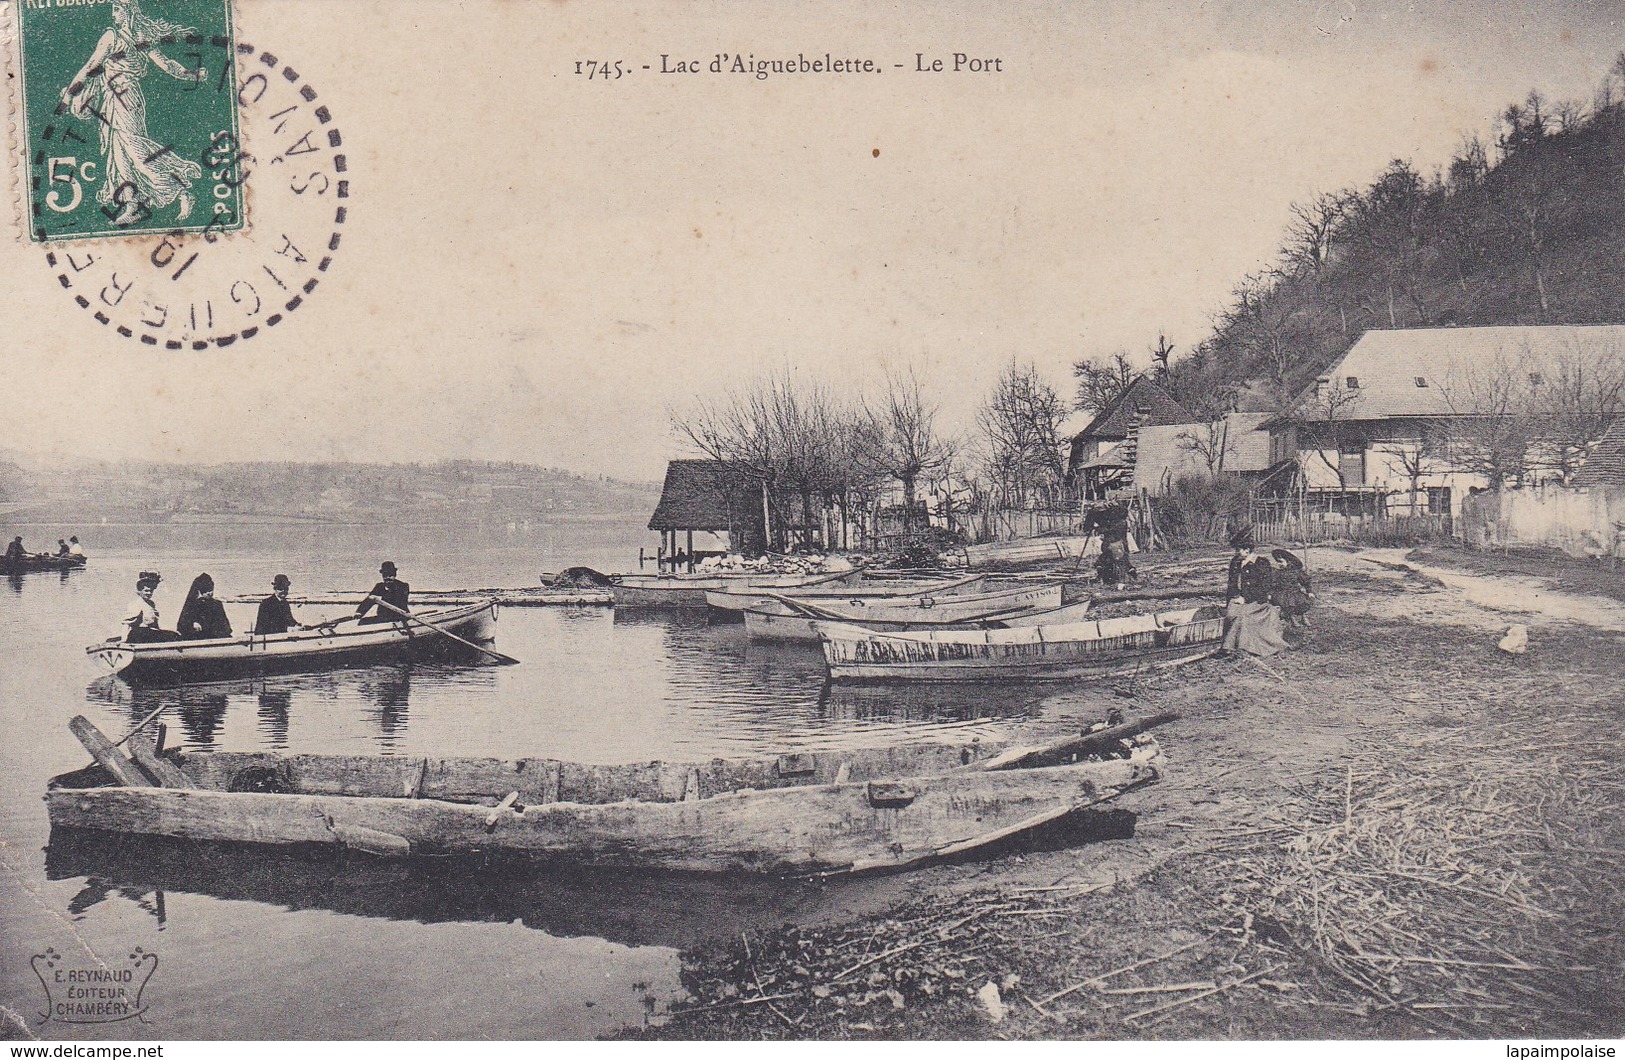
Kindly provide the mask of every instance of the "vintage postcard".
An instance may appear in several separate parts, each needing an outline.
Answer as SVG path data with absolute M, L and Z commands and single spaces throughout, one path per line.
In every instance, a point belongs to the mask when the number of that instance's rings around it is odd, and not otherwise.
M 0 376 L 0 1037 L 16 1057 L 117 1045 L 183 1057 L 213 1041 L 859 1041 L 1076 1041 L 1178 1052 L 1283 1039 L 1553 1059 L 1615 1056 L 1625 1022 L 1625 891 L 1621 891 L 1625 643 L 1625 10 L 1617 2 L 1196 0 L 756 3 L 749 0 L 0 0 Z

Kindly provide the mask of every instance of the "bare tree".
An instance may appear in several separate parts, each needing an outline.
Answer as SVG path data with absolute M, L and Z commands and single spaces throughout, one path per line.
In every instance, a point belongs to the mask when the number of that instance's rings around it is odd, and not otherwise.
M 978 423 L 986 445 L 986 466 L 996 489 L 1007 505 L 1020 508 L 1046 493 L 1052 494 L 1059 488 L 1065 473 L 1065 447 L 1059 428 L 1068 411 L 1063 401 L 1032 365 L 1018 365 L 1013 359 L 1003 370 L 994 390 L 978 413 Z
M 1164 380 L 1167 376 L 1170 368 L 1171 357 L 1176 348 L 1168 342 L 1164 333 L 1159 332 L 1156 344 L 1149 349 L 1159 378 Z
M 1556 472 L 1566 484 L 1572 480 L 1591 448 L 1625 411 L 1625 352 L 1615 343 L 1604 345 L 1577 340 L 1558 349 L 1545 351 L 1541 356 L 1526 355 L 1524 366 L 1530 381 L 1530 403 L 1538 437 L 1530 463 Z
M 1209 478 L 1216 478 L 1224 469 L 1226 458 L 1235 455 L 1235 444 L 1229 437 L 1228 422 L 1222 417 L 1200 424 L 1194 425 L 1180 432 L 1174 439 L 1176 447 L 1181 451 L 1193 454 L 1204 463 Z
M 912 369 L 902 373 L 887 374 L 884 395 L 864 408 L 867 442 L 863 452 L 853 454 L 861 464 L 877 474 L 894 478 L 903 484 L 905 509 L 912 512 L 917 504 L 917 487 L 921 476 L 941 473 L 954 453 L 952 447 L 936 429 L 937 406 L 926 399 L 919 381 Z
M 1424 430 L 1418 438 L 1412 441 L 1389 441 L 1375 451 L 1388 457 L 1397 465 L 1408 481 L 1409 508 L 1414 512 L 1421 492 L 1421 480 L 1429 475 L 1446 470 L 1446 466 L 1438 462 L 1444 451 L 1435 432 L 1431 430 Z
M 1336 192 L 1323 192 L 1305 203 L 1294 203 L 1291 207 L 1293 219 L 1288 228 L 1283 257 L 1289 272 L 1306 272 L 1318 276 L 1331 260 L 1333 242 L 1354 198 L 1354 193 L 1345 190 Z
M 1088 358 L 1074 363 L 1073 374 L 1077 381 L 1076 408 L 1085 411 L 1102 411 L 1114 405 L 1127 391 L 1139 375 L 1125 351 L 1118 351 L 1109 359 Z
M 1362 391 L 1346 387 L 1343 380 L 1323 379 L 1317 383 L 1312 393 L 1294 410 L 1293 418 L 1318 458 L 1338 477 L 1339 485 L 1346 489 L 1348 484 L 1341 460 L 1343 449 L 1359 440 L 1351 425 L 1352 418 L 1362 401 Z
M 1439 385 L 1451 415 L 1440 424 L 1438 439 L 1450 464 L 1456 469 L 1485 476 L 1491 488 L 1498 490 L 1509 483 L 1520 486 L 1527 476 L 1530 450 L 1539 435 L 1532 381 L 1539 374 L 1531 370 L 1526 355 L 1501 355 L 1454 369 Z

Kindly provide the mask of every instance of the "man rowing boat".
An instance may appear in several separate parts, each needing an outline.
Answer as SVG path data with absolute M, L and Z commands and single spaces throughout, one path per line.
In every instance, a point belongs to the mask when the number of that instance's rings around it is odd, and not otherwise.
M 404 621 L 400 613 L 409 611 L 408 603 L 410 586 L 397 578 L 397 567 L 392 561 L 384 561 L 379 569 L 383 579 L 375 584 L 356 612 L 354 617 L 362 624 Z M 369 615 L 375 604 L 381 604 L 375 614 Z

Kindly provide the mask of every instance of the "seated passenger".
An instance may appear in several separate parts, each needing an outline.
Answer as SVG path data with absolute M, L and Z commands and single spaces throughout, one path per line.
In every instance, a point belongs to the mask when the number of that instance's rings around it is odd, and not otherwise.
M 126 609 L 126 613 L 122 618 L 118 639 L 131 643 L 147 643 L 179 640 L 179 633 L 159 628 L 160 615 L 152 597 L 162 577 L 156 572 L 144 571 L 139 574 L 136 586 L 136 597 Z
M 298 622 L 287 600 L 292 583 L 286 574 L 277 574 L 273 580 L 273 593 L 262 600 L 259 605 L 253 632 L 257 635 L 268 635 L 285 633 L 292 629 L 307 630 L 313 627 Z
M 223 604 L 213 596 L 215 586 L 210 575 L 204 572 L 194 579 L 177 621 L 177 631 L 182 639 L 213 639 L 228 638 L 233 634 Z

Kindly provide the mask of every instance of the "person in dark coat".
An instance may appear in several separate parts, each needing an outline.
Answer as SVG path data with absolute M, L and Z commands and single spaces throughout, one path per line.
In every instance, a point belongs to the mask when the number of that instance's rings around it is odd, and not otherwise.
M 1100 555 L 1096 562 L 1097 575 L 1102 584 L 1117 587 L 1134 578 L 1135 571 L 1128 559 L 1127 541 L 1129 512 L 1125 504 L 1119 501 L 1089 512 L 1082 528 L 1084 533 L 1099 532 L 1102 544 Z
M 196 577 L 190 587 L 177 620 L 177 631 L 182 639 L 212 639 L 229 638 L 233 633 L 223 605 L 213 594 L 215 588 L 211 575 L 204 573 Z
M 313 628 L 299 622 L 293 613 L 287 599 L 292 583 L 286 574 L 277 574 L 273 580 L 273 593 L 260 601 L 253 633 L 257 635 L 269 635 L 285 633 L 292 629 L 306 630 Z
M 18 569 L 23 560 L 27 559 L 29 554 L 24 546 L 22 537 L 18 534 L 8 545 L 5 553 L 5 557 L 8 563 L 13 565 L 13 569 Z
M 1247 556 L 1253 545 L 1253 531 L 1250 524 L 1231 531 L 1228 540 L 1233 549 L 1233 554 L 1229 562 L 1226 595 L 1227 601 L 1240 596 L 1240 576 L 1243 565 L 1247 562 Z
M 393 562 L 386 561 L 381 564 L 380 571 L 382 578 L 371 590 L 356 612 L 355 617 L 363 624 L 404 621 L 397 612 L 409 611 L 409 584 L 396 578 L 397 568 Z M 391 607 L 380 606 L 375 614 L 368 614 L 379 601 Z
M 1308 627 L 1307 613 L 1313 605 L 1312 587 L 1308 573 L 1301 559 L 1286 549 L 1278 548 L 1271 551 L 1274 568 L 1271 600 L 1279 608 L 1288 633 L 1300 633 Z

